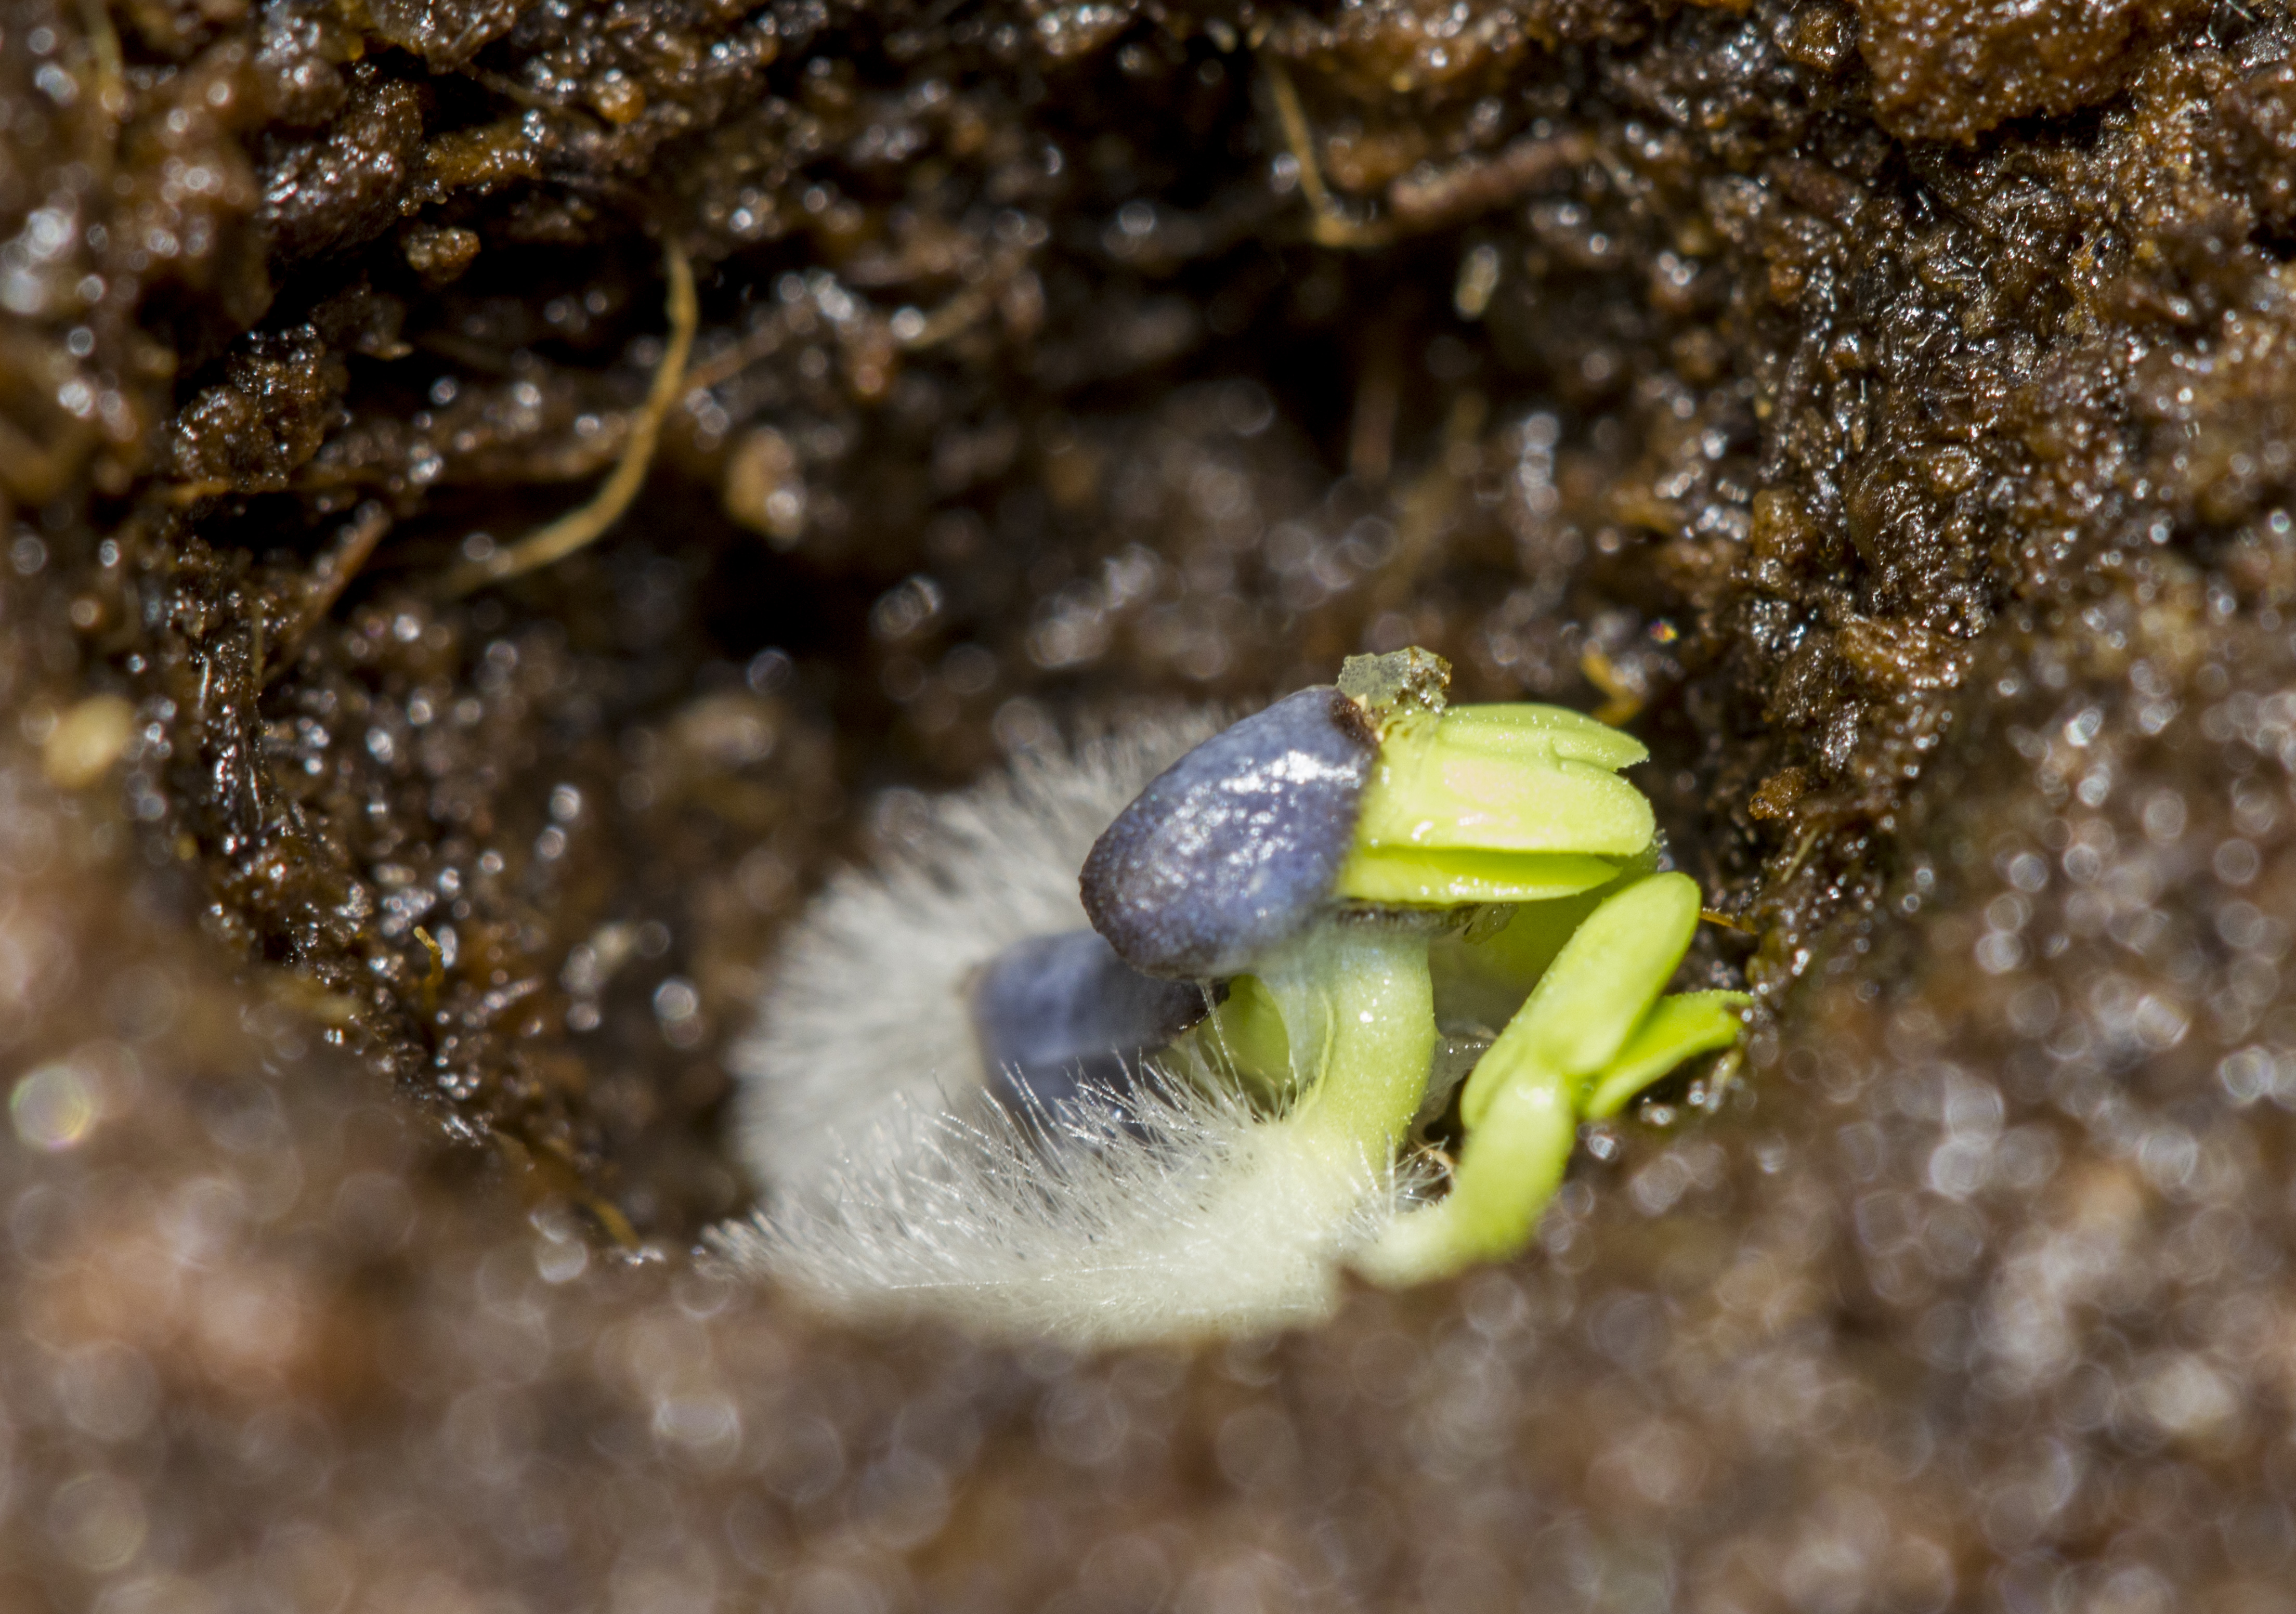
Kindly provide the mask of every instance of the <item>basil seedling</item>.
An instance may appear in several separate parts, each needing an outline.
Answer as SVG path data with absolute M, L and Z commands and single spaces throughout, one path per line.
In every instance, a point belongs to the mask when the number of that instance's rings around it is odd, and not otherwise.
M 1580 1121 L 1611 1116 L 1682 1061 L 1735 1040 L 1742 994 L 1662 995 L 1698 923 L 1698 889 L 1683 874 L 1659 873 L 1651 806 L 1618 772 L 1645 757 L 1636 741 L 1577 714 L 1537 705 L 1447 706 L 1447 664 L 1415 651 L 1349 661 L 1336 684 L 1302 691 L 1184 750 L 1160 731 L 1111 765 L 1109 747 L 1044 765 L 1022 785 L 943 804 L 947 865 L 912 873 L 908 912 L 886 883 L 849 877 L 799 932 L 771 1012 L 753 1056 L 750 1136 L 775 1200 L 755 1224 L 720 1231 L 720 1249 L 855 1310 L 921 1300 L 998 1331 L 1106 1341 L 1266 1328 L 1327 1314 L 1347 1266 L 1389 1285 L 1419 1282 L 1520 1250 L 1563 1174 Z M 881 1036 L 874 1061 L 820 1060 L 823 993 L 832 1004 L 870 998 Z M 1013 922 L 1017 896 L 1041 892 L 1047 870 L 1062 873 L 1091 928 Z M 1447 1167 L 1412 1140 L 1431 1120 L 1458 1144 Z M 910 1066 L 923 1057 L 941 1074 L 928 1102 Z M 822 1125 L 832 1112 L 866 1119 L 861 1133 Z M 930 971 L 902 971 L 904 954 L 933 959 Z

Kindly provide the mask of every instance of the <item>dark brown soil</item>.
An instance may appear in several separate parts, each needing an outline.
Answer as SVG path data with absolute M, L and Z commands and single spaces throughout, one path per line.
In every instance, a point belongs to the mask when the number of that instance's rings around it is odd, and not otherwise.
M 187 1608 L 2296 1609 L 2289 1167 L 2296 995 L 2283 980 L 2296 898 L 2296 32 L 2279 0 L 1379 3 L 1298 10 L 963 0 L 932 7 L 313 0 L 0 7 L 0 1037 L 14 1122 L 0 1165 L 0 1607 Z M 1462 695 L 1602 706 L 1644 735 L 1675 856 L 1747 930 L 1710 930 L 1693 968 L 1763 995 L 1743 1077 L 1710 1113 L 1672 1103 L 1599 1135 L 1529 1258 L 1273 1346 L 1075 1364 L 928 1336 L 857 1341 L 692 1270 L 694 1235 L 751 1194 L 723 1149 L 726 1063 L 779 930 L 835 863 L 898 831 L 913 797 L 1141 702 L 1260 700 L 1411 642 L 1453 659 Z M 621 455 L 665 346 L 665 253 L 700 276 L 700 335 L 640 499 L 598 545 L 527 578 L 460 594 L 456 571 L 584 502 Z

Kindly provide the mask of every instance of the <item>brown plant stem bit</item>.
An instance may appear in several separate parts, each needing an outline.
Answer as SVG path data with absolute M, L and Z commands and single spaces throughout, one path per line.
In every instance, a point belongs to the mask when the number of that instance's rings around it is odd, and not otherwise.
M 368 500 L 357 506 L 335 545 L 313 568 L 308 579 L 306 598 L 283 631 L 267 668 L 258 671 L 267 684 L 291 664 L 309 628 L 326 618 L 352 580 L 359 574 L 393 524 L 389 512 L 380 502 Z
M 610 530 L 626 511 L 646 478 L 663 422 L 682 389 L 698 323 L 698 305 L 691 265 L 684 250 L 673 238 L 665 243 L 668 332 L 664 353 L 645 400 L 631 426 L 623 455 L 591 501 L 481 561 L 466 563 L 449 573 L 443 589 L 453 599 L 556 562 L 585 548 Z
M 1390 244 L 1395 231 L 1384 221 L 1363 221 L 1350 217 L 1333 197 L 1324 181 L 1312 129 L 1288 68 L 1274 52 L 1263 51 L 1260 59 L 1267 76 L 1270 94 L 1287 147 L 1298 165 L 1300 186 L 1311 211 L 1310 235 L 1318 246 L 1367 250 Z
M 1595 713 L 1597 721 L 1618 726 L 1631 722 L 1642 710 L 1646 698 L 1600 647 L 1589 644 L 1580 652 L 1579 671 L 1606 699 Z

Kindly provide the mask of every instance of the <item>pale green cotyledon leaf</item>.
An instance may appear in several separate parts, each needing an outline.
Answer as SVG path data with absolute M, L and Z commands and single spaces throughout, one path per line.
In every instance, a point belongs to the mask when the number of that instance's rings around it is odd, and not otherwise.
M 1520 1070 L 1551 1073 L 1579 1082 L 1614 1061 L 1672 974 L 1695 930 L 1700 909 L 1699 887 L 1685 875 L 1666 873 L 1631 884 L 1603 902 L 1575 931 L 1471 1077 L 1462 1097 L 1462 1118 L 1472 1132 L 1496 1093 Z
M 1341 869 L 1334 889 L 1344 898 L 1389 905 L 1450 905 L 1488 903 L 1516 904 L 1548 901 L 1573 896 L 1606 883 L 1618 873 L 1615 863 L 1576 853 L 1507 852 L 1465 848 L 1358 847 Z
M 1647 748 L 1630 735 L 1586 715 L 1562 708 L 1528 703 L 1492 703 L 1451 708 L 1443 714 L 1442 727 L 1447 743 L 1495 751 L 1532 761 L 1542 755 L 1615 771 L 1647 760 Z
M 1482 742 L 1472 725 L 1461 731 L 1456 719 L 1478 709 L 1446 714 L 1439 723 L 1400 728 L 1389 735 L 1364 793 L 1356 834 L 1358 848 L 1561 853 L 1613 858 L 1633 856 L 1650 843 L 1654 831 L 1652 809 L 1638 790 L 1603 767 L 1528 746 L 1526 755 Z
M 1742 1029 L 1741 1010 L 1752 1000 L 1744 993 L 1717 991 L 1668 995 L 1655 1003 L 1611 1062 L 1593 1078 L 1580 1110 L 1589 1119 L 1606 1119 L 1615 1115 L 1647 1086 L 1693 1056 L 1732 1045 Z

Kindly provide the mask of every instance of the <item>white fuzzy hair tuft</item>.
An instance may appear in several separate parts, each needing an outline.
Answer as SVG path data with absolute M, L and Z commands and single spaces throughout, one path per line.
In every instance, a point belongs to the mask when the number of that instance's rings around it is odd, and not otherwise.
M 710 1242 L 731 1265 L 789 1284 L 839 1313 L 884 1315 L 923 1307 L 1003 1337 L 1050 1337 L 1079 1346 L 1274 1328 L 1324 1317 L 1337 1301 L 1339 1264 L 1413 1197 L 1415 1184 L 1386 1160 L 1342 1159 L 1307 1148 L 1283 1120 L 1255 1117 L 1238 1098 L 1151 1069 L 1123 1095 L 1086 1091 L 1055 1113 L 1018 1121 L 988 1097 L 964 998 L 972 973 L 1016 941 L 1085 927 L 1077 874 L 1094 840 L 1152 776 L 1223 725 L 1214 714 L 1142 724 L 1068 753 L 1022 758 L 1010 774 L 939 801 L 921 834 L 878 869 L 838 875 L 787 939 L 761 1005 L 761 1028 L 738 1051 L 740 1151 L 768 1192 L 764 1212 L 714 1230 Z
M 1308 1146 L 1299 1127 L 1254 1116 L 1241 1101 L 1151 1069 L 1123 1096 L 1086 1090 L 1074 1102 L 1024 1124 L 998 1109 L 975 1125 L 902 1105 L 821 1176 L 823 1192 L 777 1205 L 772 1213 L 714 1230 L 712 1243 L 734 1265 L 791 1284 L 838 1313 L 896 1316 L 922 1308 L 1002 1338 L 1049 1338 L 1074 1346 L 1103 1346 L 1275 1329 L 1321 1321 L 1337 1306 L 1342 1258 L 1368 1243 L 1414 1196 L 1417 1184 L 1385 1160 L 1350 1159 Z

